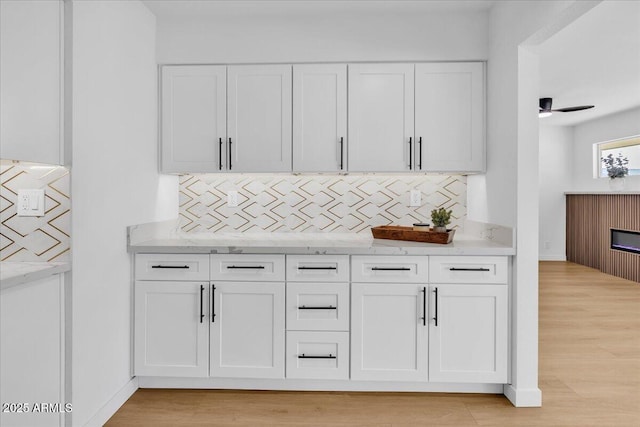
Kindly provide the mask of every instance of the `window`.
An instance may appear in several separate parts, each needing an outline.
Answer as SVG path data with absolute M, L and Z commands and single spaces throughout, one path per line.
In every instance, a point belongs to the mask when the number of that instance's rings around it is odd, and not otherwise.
M 601 159 L 610 155 L 614 158 L 622 157 L 627 159 L 628 163 L 624 166 L 628 169 L 628 176 L 640 176 L 640 136 L 632 137 L 595 144 L 594 150 L 595 158 L 595 165 L 596 172 L 595 177 L 604 178 L 609 177 L 605 165 Z

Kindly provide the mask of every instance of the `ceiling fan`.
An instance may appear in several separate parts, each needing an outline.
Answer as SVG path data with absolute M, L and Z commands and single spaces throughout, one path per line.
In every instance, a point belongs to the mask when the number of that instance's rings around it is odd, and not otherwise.
M 539 117 L 541 118 L 551 116 L 553 112 L 571 112 L 589 109 L 594 107 L 594 105 L 587 105 L 554 109 L 552 109 L 552 98 L 539 98 Z

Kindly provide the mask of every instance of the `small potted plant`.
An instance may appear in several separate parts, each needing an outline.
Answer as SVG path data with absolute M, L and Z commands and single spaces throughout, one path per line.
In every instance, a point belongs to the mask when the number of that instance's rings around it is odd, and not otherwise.
M 453 210 L 447 210 L 443 208 L 438 208 L 440 209 L 435 209 L 431 211 L 431 217 L 434 228 L 433 229 L 434 232 L 446 232 L 446 225 L 450 223 L 451 215 Z
M 610 179 L 609 183 L 612 190 L 621 190 L 624 188 L 625 178 L 629 171 L 627 166 L 629 162 L 628 158 L 624 157 L 620 152 L 617 157 L 613 157 L 613 155 L 609 154 L 605 157 L 601 157 L 601 161 L 605 168 Z

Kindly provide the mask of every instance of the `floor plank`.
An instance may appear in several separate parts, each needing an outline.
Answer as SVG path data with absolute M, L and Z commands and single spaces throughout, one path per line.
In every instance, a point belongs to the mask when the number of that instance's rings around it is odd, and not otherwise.
M 131 426 L 311 426 L 361 426 L 384 427 L 441 426 L 640 426 L 640 284 L 606 275 L 596 270 L 567 262 L 540 262 L 540 370 L 539 383 L 543 393 L 543 408 L 514 408 L 504 396 L 489 395 L 429 393 L 275 392 L 227 390 L 138 390 L 107 423 L 108 427 Z

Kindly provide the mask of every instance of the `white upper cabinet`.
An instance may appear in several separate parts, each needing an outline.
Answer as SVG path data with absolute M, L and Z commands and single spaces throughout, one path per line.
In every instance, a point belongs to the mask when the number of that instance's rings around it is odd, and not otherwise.
M 480 172 L 484 170 L 484 144 L 485 126 L 484 107 L 485 103 L 484 90 L 484 64 L 479 62 L 467 63 L 431 63 L 417 64 L 415 70 L 415 138 L 417 142 L 415 156 L 418 169 L 433 172 Z
M 162 71 L 162 104 L 161 108 L 162 120 L 162 172 L 214 172 L 222 170 L 226 165 L 226 149 L 227 144 L 226 127 L 226 66 L 163 66 Z
M 62 69 L 63 39 L 62 35 L 63 5 L 61 1 L 8 1 L 2 0 L 0 7 L 0 158 L 29 161 L 51 164 L 61 164 L 62 124 Z
M 292 170 L 291 154 L 292 150 L 292 73 L 290 65 L 260 65 L 256 66 L 228 66 L 228 149 L 230 150 L 228 170 L 242 172 L 286 172 Z
M 335 172 L 346 170 L 347 119 L 347 66 L 343 64 L 294 65 L 293 70 L 293 170 L 305 172 Z
M 225 172 L 452 172 L 456 173 L 481 172 L 485 170 L 485 109 L 484 62 L 461 62 L 457 63 L 384 64 L 307 64 L 303 65 L 167 66 L 162 67 L 162 171 L 172 173 Z
M 413 170 L 411 151 L 413 143 L 414 119 L 414 64 L 357 64 L 349 66 L 349 170 L 360 172 L 403 172 Z

